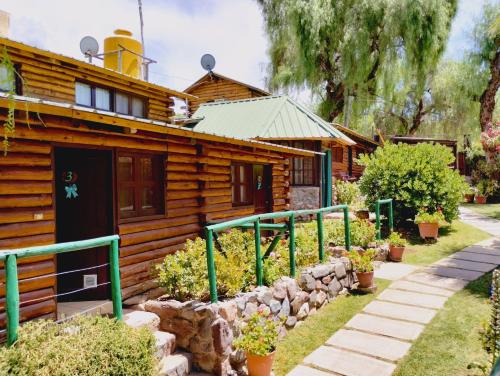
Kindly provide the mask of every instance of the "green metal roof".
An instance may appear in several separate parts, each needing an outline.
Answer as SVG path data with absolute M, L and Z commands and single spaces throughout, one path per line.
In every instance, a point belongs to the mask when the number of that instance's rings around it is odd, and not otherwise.
M 345 144 L 356 144 L 353 140 L 343 134 L 333 126 L 287 96 L 269 96 L 242 100 L 213 102 L 202 104 L 193 115 L 193 119 L 201 119 L 193 130 L 242 139 L 263 139 L 267 140 L 278 139 L 282 140 L 305 139 L 336 139 Z

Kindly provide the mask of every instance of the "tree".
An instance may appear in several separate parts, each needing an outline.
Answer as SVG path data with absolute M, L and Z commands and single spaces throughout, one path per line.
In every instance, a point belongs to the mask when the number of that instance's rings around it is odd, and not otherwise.
M 479 136 L 478 118 L 479 108 L 479 99 L 487 81 L 486 72 L 477 69 L 477 66 L 466 60 L 459 61 L 445 60 L 440 62 L 435 71 L 426 81 L 423 93 L 419 98 L 415 96 L 415 84 L 409 82 L 405 85 L 401 85 L 383 97 L 379 97 L 377 101 L 369 110 L 373 115 L 373 122 L 386 134 L 396 134 L 428 136 L 454 138 L 458 139 L 466 135 Z M 364 113 L 353 115 L 354 123 L 359 123 Z
M 320 98 L 319 113 L 331 122 L 343 112 L 345 97 L 373 95 L 378 91 L 389 92 L 401 83 L 394 73 L 394 66 L 403 67 L 404 80 L 415 78 L 415 96 L 419 98 L 424 91 L 426 77 L 435 67 L 444 50 L 452 20 L 456 12 L 457 0 L 290 0 L 257 0 L 262 7 L 266 29 L 270 42 L 269 54 L 271 58 L 269 86 L 273 88 L 296 88 L 307 87 Z
M 488 72 L 489 78 L 484 90 L 481 95 L 480 100 L 479 120 L 482 132 L 486 130 L 488 126 L 493 120 L 493 115 L 496 103 L 495 98 L 500 85 L 500 4 L 490 4 L 488 3 L 484 6 L 481 18 L 474 30 L 473 36 L 474 44 L 474 48 L 471 52 L 469 57 L 471 61 L 479 66 L 479 68 Z

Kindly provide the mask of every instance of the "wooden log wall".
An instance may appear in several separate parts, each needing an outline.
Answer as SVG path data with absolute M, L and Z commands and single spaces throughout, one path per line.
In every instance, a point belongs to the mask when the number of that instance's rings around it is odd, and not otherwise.
M 202 103 L 211 102 L 217 100 L 233 100 L 246 99 L 264 96 L 264 94 L 254 90 L 242 84 L 218 77 L 211 78 L 207 77 L 206 81 L 200 83 L 195 87 L 189 91 L 189 93 L 199 98 L 195 99 L 189 101 L 189 111 L 191 114 L 195 112 Z
M 118 90 L 145 98 L 146 100 L 147 118 L 166 122 L 170 116 L 174 115 L 173 107 L 174 103 L 172 96 L 167 91 L 162 91 L 148 84 L 132 83 L 128 77 L 114 77 L 117 75 L 105 74 L 99 68 L 86 63 L 86 68 L 82 68 L 82 63 L 75 60 L 75 64 L 55 59 L 52 55 L 57 55 L 42 51 L 35 53 L 23 48 L 18 48 L 8 45 L 7 51 L 18 72 L 22 76 L 21 95 L 60 102 L 75 103 L 75 81 L 81 81 L 88 82 L 100 86 Z M 0 38 L 0 48 L 2 45 L 2 38 Z
M 11 140 L 11 148 L 7 156 L 0 156 L 0 249 L 50 244 L 55 241 L 55 222 L 53 181 L 54 175 L 53 150 L 55 146 L 81 146 L 161 152 L 165 154 L 165 215 L 161 218 L 121 224 L 116 218 L 116 232 L 121 236 L 120 259 L 122 289 L 124 300 L 148 292 L 156 293 L 157 285 L 153 278 L 152 267 L 167 255 L 181 248 L 186 240 L 198 236 L 205 222 L 229 219 L 254 214 L 254 206 L 231 207 L 230 166 L 233 161 L 255 164 L 267 164 L 272 166 L 272 211 L 285 210 L 289 208 L 289 183 L 288 156 L 276 151 L 260 149 L 256 147 L 141 131 L 135 134 L 126 134 L 102 128 L 98 130 L 82 121 L 43 115 L 44 125 L 33 118 L 28 129 L 21 115 L 17 120 L 15 138 Z M 21 260 L 19 269 L 21 302 L 36 299 L 41 299 L 21 309 L 21 319 L 26 320 L 35 317 L 55 317 L 56 301 L 49 297 L 56 292 L 56 277 L 49 275 L 55 272 L 55 257 L 38 257 Z M 3 265 L 0 265 L 0 330 L 5 324 L 4 300 L 5 292 Z M 6 111 L 0 111 L 0 123 L 5 119 Z M 38 279 L 22 281 L 32 277 L 42 277 Z

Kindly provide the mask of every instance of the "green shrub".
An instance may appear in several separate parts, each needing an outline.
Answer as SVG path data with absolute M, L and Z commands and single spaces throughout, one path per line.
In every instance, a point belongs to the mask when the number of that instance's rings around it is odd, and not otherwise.
M 373 263 L 376 253 L 374 249 L 369 249 L 364 252 L 360 253 L 361 252 L 353 251 L 347 252 L 344 254 L 348 257 L 352 264 L 353 269 L 357 272 L 363 273 L 370 272 L 374 271 Z
M 357 219 L 350 222 L 350 233 L 351 245 L 363 247 L 367 247 L 368 245 L 376 240 L 376 230 L 374 225 L 370 222 L 366 220 Z M 336 246 L 345 246 L 345 228 L 343 220 L 327 220 L 324 224 L 324 239 L 327 244 L 332 244 Z
M 433 213 L 430 213 L 426 211 L 419 211 L 414 220 L 415 224 L 426 223 L 431 223 L 435 224 L 436 223 L 440 225 L 444 225 L 446 222 L 444 217 L 441 211 L 437 211 Z
M 358 184 L 354 182 L 346 182 L 341 180 L 337 180 L 335 184 L 335 188 L 337 203 L 350 205 L 358 201 L 361 196 L 361 193 Z
M 391 233 L 387 239 L 390 245 L 396 247 L 402 247 L 406 246 L 407 242 L 406 239 L 403 238 L 400 233 L 393 231 L 395 232 L 391 232 Z
M 395 221 L 403 221 L 414 217 L 420 208 L 427 208 L 431 213 L 441 208 L 447 221 L 451 221 L 458 217 L 458 207 L 462 200 L 466 185 L 459 173 L 448 166 L 456 159 L 447 147 L 436 144 L 422 143 L 417 145 L 397 144 L 389 144 L 377 149 L 372 155 L 363 155 L 359 160 L 365 169 L 360 181 L 360 189 L 366 196 L 367 203 L 372 207 L 377 199 L 394 198 Z
M 265 356 L 275 351 L 278 340 L 278 330 L 281 323 L 270 318 L 266 318 L 263 313 L 258 312 L 252 315 L 246 325 L 242 327 L 241 334 L 233 343 L 236 348 L 252 355 Z
M 154 351 L 155 340 L 149 329 L 134 329 L 123 323 L 112 319 L 94 316 L 84 316 L 59 324 L 44 320 L 28 322 L 20 328 L 17 341 L 12 347 L 0 347 L 0 374 L 5 375 L 28 376 L 78 376 L 154 375 L 156 366 Z

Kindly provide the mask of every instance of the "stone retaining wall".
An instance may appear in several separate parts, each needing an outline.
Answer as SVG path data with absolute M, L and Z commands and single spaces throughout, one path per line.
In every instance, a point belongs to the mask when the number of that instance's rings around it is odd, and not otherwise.
M 259 287 L 250 292 L 240 294 L 234 298 L 214 304 L 197 301 L 180 302 L 175 300 L 152 300 L 145 302 L 144 309 L 156 314 L 161 318 L 160 329 L 175 334 L 177 338 L 177 346 L 185 349 L 193 354 L 193 362 L 195 367 L 207 372 L 222 376 L 238 374 L 242 375 L 246 374 L 244 368 L 245 356 L 232 348 L 232 340 L 239 335 L 241 323 L 248 319 L 251 315 L 259 310 L 267 312 L 277 318 L 282 319 L 285 323 L 280 332 L 280 336 L 286 335 L 286 329 L 291 329 L 340 294 L 344 294 L 358 282 L 350 266 L 348 259 L 331 257 L 328 263 L 318 265 L 303 270 L 297 279 L 282 277 L 271 287 Z

